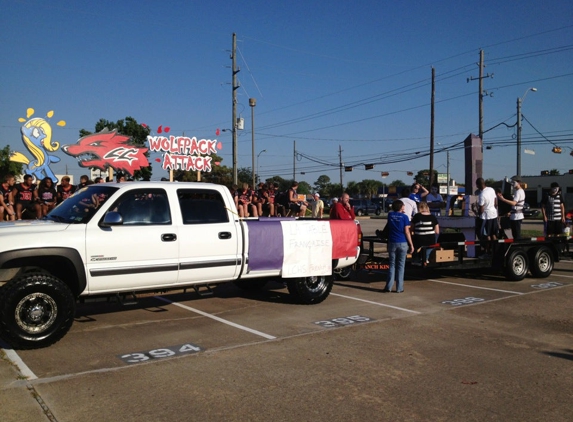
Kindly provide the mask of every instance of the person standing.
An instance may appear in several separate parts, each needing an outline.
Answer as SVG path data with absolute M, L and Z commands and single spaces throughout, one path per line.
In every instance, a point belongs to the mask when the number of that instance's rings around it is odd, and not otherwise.
M 350 203 L 350 197 L 348 193 L 344 193 L 340 198 L 340 200 L 333 204 L 330 214 L 330 218 L 333 219 L 351 220 L 355 220 L 355 216 L 354 207 Z
M 503 202 L 512 206 L 510 213 L 510 225 L 513 239 L 521 239 L 521 226 L 524 218 L 523 209 L 525 201 L 525 192 L 521 185 L 522 181 L 514 179 L 512 183 L 513 189 L 514 189 L 513 200 L 505 199 L 501 193 L 497 193 L 498 200 Z
M 312 217 L 322 219 L 324 210 L 324 203 L 320 198 L 320 194 L 316 192 L 313 196 L 314 200 L 311 205 L 312 211 Z
M 404 277 L 405 263 L 408 252 L 413 253 L 414 249 L 410 231 L 410 221 L 404 213 L 404 205 L 401 200 L 397 200 L 392 203 L 392 211 L 388 215 L 387 225 L 389 226 L 388 241 L 389 265 L 388 275 L 386 285 L 382 292 L 391 292 L 395 281 L 396 283 L 396 293 L 402 293 L 404 290 Z
M 418 263 L 427 264 L 432 249 L 428 248 L 426 250 L 425 256 L 419 255 L 423 246 L 427 247 L 436 243 L 440 230 L 437 218 L 430 212 L 429 204 L 425 202 L 421 202 L 419 205 L 419 213 L 414 216 L 411 222 L 411 231 L 413 235 L 413 242 L 416 254 L 418 254 Z
M 489 258 L 491 253 L 491 241 L 496 240 L 499 229 L 498 223 L 497 202 L 497 197 L 494 189 L 490 187 L 487 187 L 483 178 L 478 178 L 476 181 L 476 186 L 478 187 L 479 193 L 477 205 L 482 223 L 480 230 L 480 236 L 481 240 L 487 240 L 485 247 L 485 251 L 484 258 Z
M 565 212 L 563 200 L 560 188 L 558 182 L 552 182 L 550 186 L 550 193 L 545 193 L 542 199 L 541 206 L 542 213 L 545 226 L 546 236 L 553 236 L 561 234 L 565 225 Z
M 429 193 L 427 189 L 425 187 L 418 183 L 414 183 L 411 188 L 411 193 L 409 197 L 409 198 L 413 200 L 417 203 L 421 202 L 428 194 Z
M 401 200 L 404 205 L 404 212 L 408 217 L 410 221 L 418 212 L 418 207 L 417 202 L 410 198 L 411 191 L 407 188 L 403 188 L 401 192 Z
M 437 216 L 441 216 L 441 210 L 445 203 L 442 196 L 439 192 L 439 185 L 436 184 L 432 185 L 430 193 L 426 197 L 426 202 L 428 203 L 429 209 L 432 215 Z

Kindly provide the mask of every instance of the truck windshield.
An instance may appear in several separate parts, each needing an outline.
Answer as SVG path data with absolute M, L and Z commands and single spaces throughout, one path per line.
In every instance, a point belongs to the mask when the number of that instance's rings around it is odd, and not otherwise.
M 90 221 L 93 216 L 100 207 L 117 191 L 118 187 L 105 186 L 105 184 L 88 185 L 78 191 L 73 195 L 61 203 L 48 214 L 44 219 L 71 224 L 84 224 Z

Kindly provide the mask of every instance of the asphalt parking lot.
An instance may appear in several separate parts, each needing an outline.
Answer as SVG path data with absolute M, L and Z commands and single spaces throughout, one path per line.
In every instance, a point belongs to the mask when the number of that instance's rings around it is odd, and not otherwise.
M 211 297 L 199 297 L 195 292 L 145 296 L 133 305 L 105 302 L 80 304 L 70 333 L 57 344 L 41 350 L 13 351 L 5 344 L 0 362 L 0 420 L 5 421 L 190 421 L 194 420 L 269 421 L 348 421 L 490 420 L 509 421 L 573 421 L 573 313 L 573 262 L 559 262 L 550 278 L 509 282 L 495 275 L 425 272 L 419 269 L 408 270 L 404 294 L 383 294 L 385 272 L 360 271 L 336 283 L 329 298 L 319 305 L 305 306 L 292 303 L 282 283 L 270 283 L 262 292 L 245 292 L 231 284 L 217 285 Z

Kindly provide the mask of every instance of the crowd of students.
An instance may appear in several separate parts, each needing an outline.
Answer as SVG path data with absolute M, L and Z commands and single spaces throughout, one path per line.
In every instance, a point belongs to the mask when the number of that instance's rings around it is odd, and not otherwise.
M 28 174 L 24 175 L 22 183 L 17 183 L 15 178 L 11 173 L 4 176 L 0 189 L 0 221 L 11 221 L 25 219 L 40 219 L 46 215 L 58 204 L 65 200 L 79 189 L 87 185 L 94 183 L 103 183 L 105 179 L 98 177 L 92 182 L 87 175 L 81 175 L 79 185 L 73 185 L 70 183 L 71 179 L 68 175 L 63 177 L 57 187 L 50 177 L 46 177 L 37 183 L 34 183 L 34 177 Z

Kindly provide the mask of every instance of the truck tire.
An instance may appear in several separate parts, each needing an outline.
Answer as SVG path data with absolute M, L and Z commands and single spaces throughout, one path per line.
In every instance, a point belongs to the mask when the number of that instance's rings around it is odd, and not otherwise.
M 260 278 L 262 279 L 247 279 L 235 280 L 233 283 L 238 287 L 243 290 L 249 291 L 260 290 L 268 283 L 268 279 Z
M 0 336 L 10 343 L 14 348 L 25 349 L 33 349 L 52 345 L 62 338 L 71 328 L 75 314 L 75 297 L 67 285 L 54 276 L 40 272 L 34 273 L 25 273 L 7 283 L 0 291 Z
M 333 286 L 333 276 L 312 276 L 308 277 L 292 278 L 286 279 L 287 288 L 290 294 L 301 304 L 316 304 L 325 300 L 328 296 Z
M 363 216 L 364 214 L 364 212 L 360 209 L 356 211 L 356 216 Z
M 538 248 L 534 249 L 531 255 L 531 266 L 530 270 L 533 276 L 537 278 L 545 278 L 549 276 L 552 272 L 554 264 L 553 256 L 549 248 L 545 246 L 541 246 Z
M 528 255 L 522 250 L 516 249 L 511 251 L 506 260 L 505 267 L 505 272 L 506 278 L 512 281 L 520 281 L 524 279 L 528 271 L 529 264 Z

